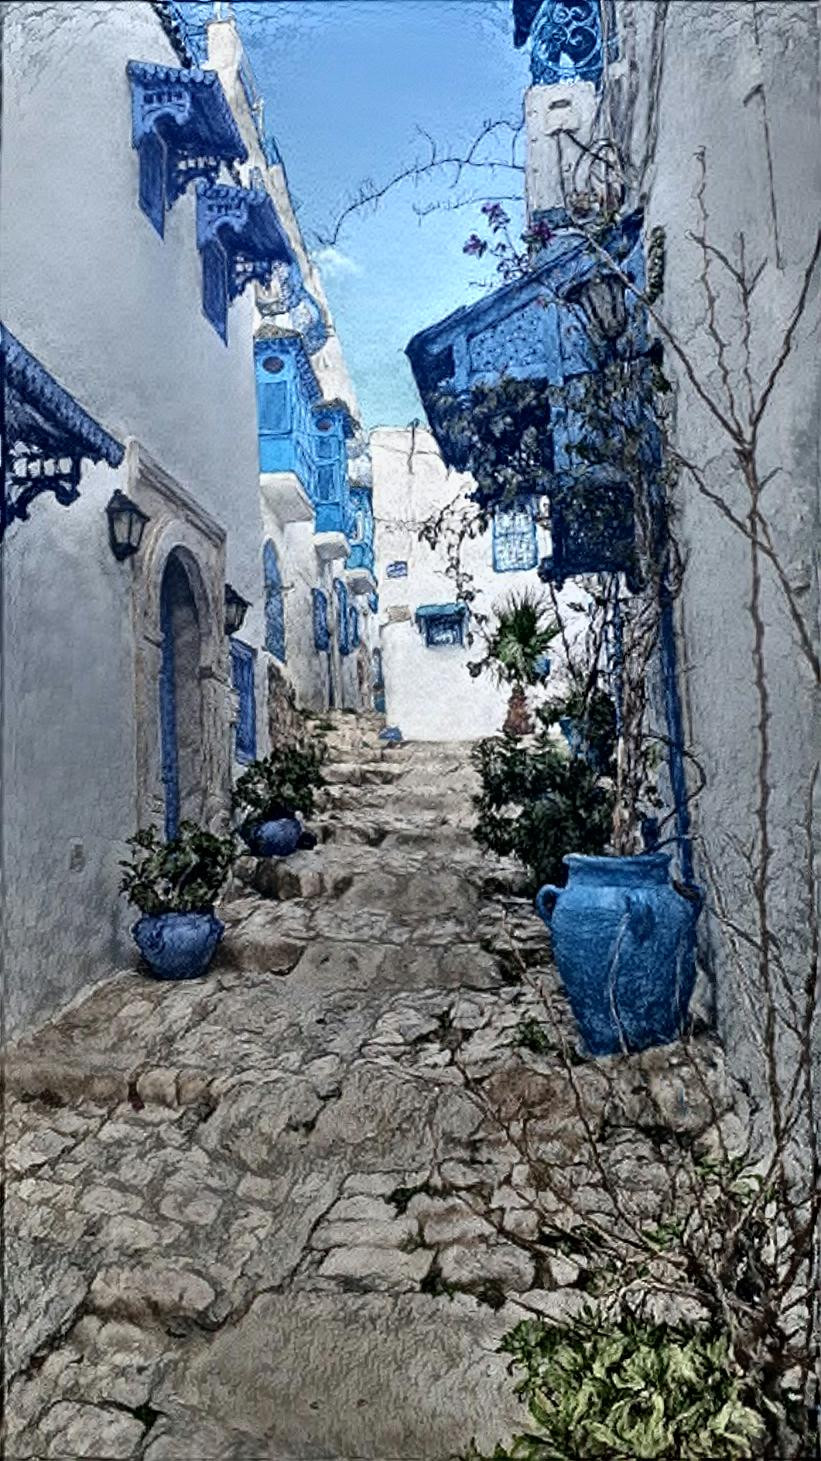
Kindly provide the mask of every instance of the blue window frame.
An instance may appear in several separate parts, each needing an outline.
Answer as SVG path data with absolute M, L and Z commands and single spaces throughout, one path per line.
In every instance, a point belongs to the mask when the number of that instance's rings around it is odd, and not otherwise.
M 258 384 L 259 429 L 261 433 L 286 434 L 291 431 L 291 397 L 290 386 L 288 380 L 276 381 L 260 380 Z
M 265 543 L 263 551 L 263 560 L 265 595 L 265 647 L 279 662 L 286 663 L 286 648 L 284 602 L 280 572 L 276 550 L 273 544 L 270 540 Z
M 223 340 L 227 344 L 227 317 L 228 301 L 227 260 L 221 245 L 212 239 L 202 250 L 202 294 L 203 312 Z
M 254 648 L 232 637 L 230 644 L 231 676 L 233 687 L 238 697 L 238 716 L 236 724 L 234 753 L 237 762 L 248 763 L 256 758 L 255 653 Z
M 347 587 L 340 579 L 334 579 L 334 590 L 336 598 L 337 616 L 337 633 L 339 649 L 342 655 L 348 655 L 351 649 L 350 636 L 350 622 Z
M 521 571 L 535 568 L 538 558 L 534 505 L 530 499 L 523 499 L 506 507 L 500 507 L 495 510 L 493 517 L 492 548 L 494 571 L 499 572 Z
M 330 635 L 329 631 L 327 598 L 324 592 L 317 588 L 312 588 L 312 597 L 314 645 L 317 652 L 329 651 L 330 646 Z
M 460 646 L 464 644 L 464 638 L 467 610 L 465 604 L 451 603 L 453 604 L 423 605 L 418 608 L 415 616 L 417 625 L 424 638 L 427 647 L 453 645 Z

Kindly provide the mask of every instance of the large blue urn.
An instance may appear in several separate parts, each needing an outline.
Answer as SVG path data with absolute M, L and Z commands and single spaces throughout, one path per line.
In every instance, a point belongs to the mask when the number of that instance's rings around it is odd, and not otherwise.
M 182 980 L 198 978 L 204 975 L 225 932 L 225 925 L 211 912 L 145 914 L 133 925 L 132 934 L 139 949 L 155 976 L 164 980 Z
M 679 892 L 670 882 L 670 857 L 666 852 L 617 857 L 567 854 L 568 880 L 565 888 L 543 885 L 536 897 L 536 908 L 550 930 L 556 964 L 588 1051 L 595 1056 L 638 1050 L 676 1040 L 683 1031 L 694 984 L 695 925 L 703 902 L 696 887 Z
M 240 829 L 242 837 L 253 854 L 260 857 L 288 857 L 297 850 L 302 834 L 301 822 L 295 817 L 282 817 L 265 821 L 246 821 Z

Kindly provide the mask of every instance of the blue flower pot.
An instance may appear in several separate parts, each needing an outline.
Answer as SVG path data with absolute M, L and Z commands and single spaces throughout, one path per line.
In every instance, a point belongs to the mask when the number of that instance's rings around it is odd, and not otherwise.
M 182 980 L 198 978 L 205 974 L 225 930 L 224 924 L 211 912 L 189 912 L 142 916 L 133 926 L 132 933 L 139 950 L 157 978 L 167 980 Z
M 297 850 L 302 833 L 301 822 L 295 817 L 286 817 L 274 820 L 259 822 L 246 822 L 240 829 L 242 836 L 250 850 L 258 857 L 287 857 Z
M 598 857 L 570 854 L 563 859 L 569 870 L 566 888 L 544 885 L 536 896 L 536 908 L 550 930 L 556 964 L 588 1051 L 596 1056 L 639 1050 L 678 1039 L 683 1031 L 695 980 L 695 926 L 702 904 L 701 894 L 695 887 L 680 894 L 670 883 L 668 853 L 657 853 L 620 857 Z

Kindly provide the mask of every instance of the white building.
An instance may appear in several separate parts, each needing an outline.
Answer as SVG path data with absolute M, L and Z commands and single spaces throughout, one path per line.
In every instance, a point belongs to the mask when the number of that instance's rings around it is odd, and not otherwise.
M 6 433 L 2 562 L 3 772 L 2 858 L 5 1007 L 10 1029 L 48 1010 L 134 956 L 127 930 L 133 916 L 118 895 L 120 857 L 136 827 L 153 821 L 172 831 L 182 816 L 215 828 L 226 822 L 231 782 L 245 761 L 264 752 L 288 686 L 305 705 L 370 703 L 368 619 L 354 592 L 372 583 L 354 568 L 346 577 L 353 509 L 348 491 L 346 434 L 354 431 L 356 406 L 324 300 L 295 229 L 282 171 L 251 111 L 253 84 L 230 21 L 210 27 L 210 63 L 197 70 L 169 5 L 148 0 L 113 6 L 100 0 L 4 6 L 0 241 Z M 301 346 L 314 387 L 312 442 L 331 438 L 336 537 L 318 517 L 294 523 L 282 501 L 300 488 L 260 479 L 254 336 L 264 349 L 272 321 L 255 307 L 259 285 L 263 311 L 287 280 L 292 311 L 273 321 Z M 119 490 L 144 528 L 137 552 L 115 557 L 107 507 Z M 325 587 L 333 651 L 315 649 L 312 594 Z M 251 606 L 234 637 L 226 635 L 226 585 Z M 284 625 L 285 664 L 276 652 Z
M 550 535 L 539 521 L 535 505 L 497 510 L 488 529 L 464 538 L 458 549 L 459 570 L 476 596 L 467 610 L 459 600 L 457 579 L 451 565 L 461 525 L 477 521 L 477 505 L 469 500 L 476 486 L 468 474 L 448 470 L 431 431 L 418 427 L 375 429 L 370 436 L 373 472 L 379 599 L 380 642 L 387 718 L 409 740 L 468 741 L 500 733 L 505 717 L 511 686 L 498 683 L 486 669 L 474 677 L 467 666 L 485 659 L 487 633 L 492 631 L 497 613 L 511 594 L 536 593 L 549 604 L 547 591 L 535 575 L 537 563 L 550 552 Z M 420 538 L 420 528 L 433 522 L 445 508 L 445 519 L 435 547 Z M 557 641 L 551 659 L 551 675 L 562 677 L 562 649 Z M 578 629 L 564 590 L 558 597 L 562 615 Z

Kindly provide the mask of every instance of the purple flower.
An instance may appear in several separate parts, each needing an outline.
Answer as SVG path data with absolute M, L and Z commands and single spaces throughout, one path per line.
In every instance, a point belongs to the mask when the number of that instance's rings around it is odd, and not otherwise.
M 487 242 L 481 239 L 476 233 L 471 235 L 463 246 L 463 253 L 481 257 L 486 251 L 488 247 Z
M 506 227 L 511 220 L 499 203 L 493 203 L 487 202 L 481 206 L 482 213 L 486 216 L 491 227 L 495 231 Z

